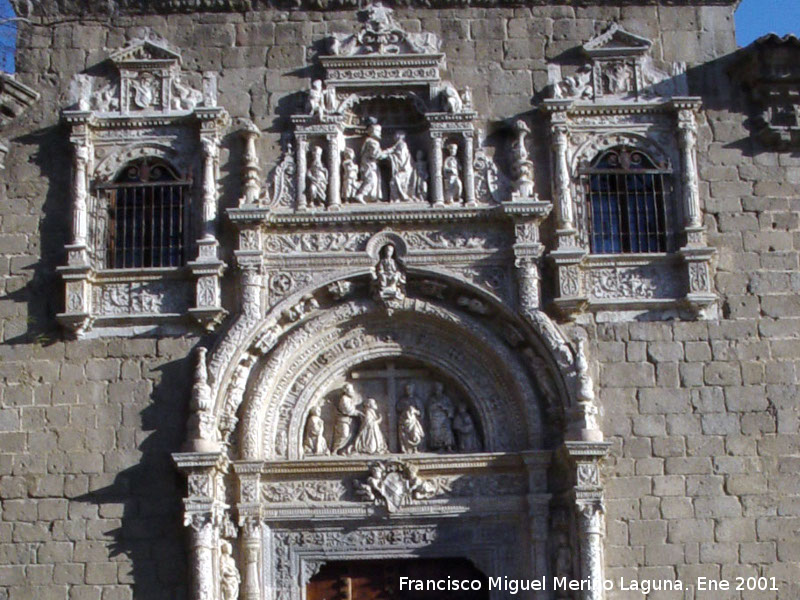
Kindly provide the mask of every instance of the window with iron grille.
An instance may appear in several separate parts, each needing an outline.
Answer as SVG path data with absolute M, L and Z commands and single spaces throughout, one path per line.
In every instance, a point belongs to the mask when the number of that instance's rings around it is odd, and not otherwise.
M 176 171 L 168 164 L 157 159 L 143 158 L 128 164 L 112 183 L 98 186 L 100 193 L 104 194 L 108 208 L 105 267 L 113 269 L 167 267 L 181 266 L 184 262 L 187 207 L 190 182 L 181 180 Z
M 599 254 L 668 252 L 672 249 L 673 237 L 670 221 L 671 175 L 666 167 L 658 165 L 648 156 L 637 149 L 626 147 L 615 147 L 600 154 L 582 175 L 582 181 L 588 213 L 588 230 L 591 253 Z

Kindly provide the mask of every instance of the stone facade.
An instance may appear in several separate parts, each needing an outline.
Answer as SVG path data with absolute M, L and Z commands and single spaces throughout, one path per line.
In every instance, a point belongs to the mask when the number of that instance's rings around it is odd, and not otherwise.
M 246 1 L 96 3 L 17 0 L 19 31 L 16 79 L 2 82 L 2 133 L 7 149 L 0 207 L 0 599 L 301 599 L 303 586 L 327 559 L 463 555 L 489 575 L 613 579 L 614 589 L 530 596 L 622 600 L 642 593 L 619 590 L 619 579 L 670 580 L 773 578 L 778 591 L 654 592 L 650 598 L 797 598 L 800 586 L 797 392 L 800 322 L 797 298 L 800 261 L 797 39 L 768 38 L 737 51 L 731 2 L 584 2 L 395 7 L 285 6 Z M 107 269 L 102 186 L 139 158 L 157 158 L 179 170 L 192 199 L 182 268 Z M 618 147 L 641 151 L 670 183 L 666 216 L 675 238 L 660 253 L 592 253 L 583 180 L 594 157 Z M 416 163 L 409 168 L 393 134 L 402 131 Z M 347 191 L 347 159 L 357 162 L 358 186 Z

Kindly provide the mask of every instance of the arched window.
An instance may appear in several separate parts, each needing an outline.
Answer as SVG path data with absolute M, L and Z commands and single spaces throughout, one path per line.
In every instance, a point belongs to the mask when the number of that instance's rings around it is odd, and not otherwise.
M 623 146 L 610 149 L 599 155 L 582 175 L 582 180 L 588 214 L 588 229 L 591 252 L 596 254 L 668 252 L 672 245 L 672 233 L 670 225 L 669 202 L 671 191 L 671 177 L 668 169 L 662 165 L 658 165 L 642 151 Z
M 181 180 L 176 171 L 164 161 L 151 158 L 142 158 L 126 165 L 113 183 L 98 186 L 105 196 L 108 209 L 108 222 L 106 230 L 106 268 L 144 268 L 181 266 L 185 259 L 188 188 L 191 182 Z

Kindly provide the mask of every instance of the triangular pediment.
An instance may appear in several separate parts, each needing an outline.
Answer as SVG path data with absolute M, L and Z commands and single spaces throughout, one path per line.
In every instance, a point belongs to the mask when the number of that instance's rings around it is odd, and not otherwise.
M 653 43 L 648 39 L 623 30 L 616 22 L 603 33 L 593 38 L 583 45 L 583 49 L 589 56 L 596 57 L 613 57 L 618 56 L 641 55 L 647 53 L 650 49 Z
M 117 64 L 126 63 L 137 62 L 168 61 L 178 63 L 181 58 L 180 54 L 168 47 L 168 45 L 160 39 L 150 36 L 135 40 L 128 45 L 118 50 L 111 55 L 111 60 Z

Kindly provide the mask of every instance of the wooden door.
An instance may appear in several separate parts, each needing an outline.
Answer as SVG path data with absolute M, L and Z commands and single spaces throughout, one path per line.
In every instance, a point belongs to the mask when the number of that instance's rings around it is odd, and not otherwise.
M 425 559 L 366 561 L 337 561 L 326 563 L 310 581 L 307 588 L 307 600 L 488 600 L 488 579 L 466 559 L 458 558 L 439 559 Z M 442 580 L 480 580 L 481 590 L 454 591 L 442 590 L 418 591 L 401 585 L 401 577 L 424 582 Z

